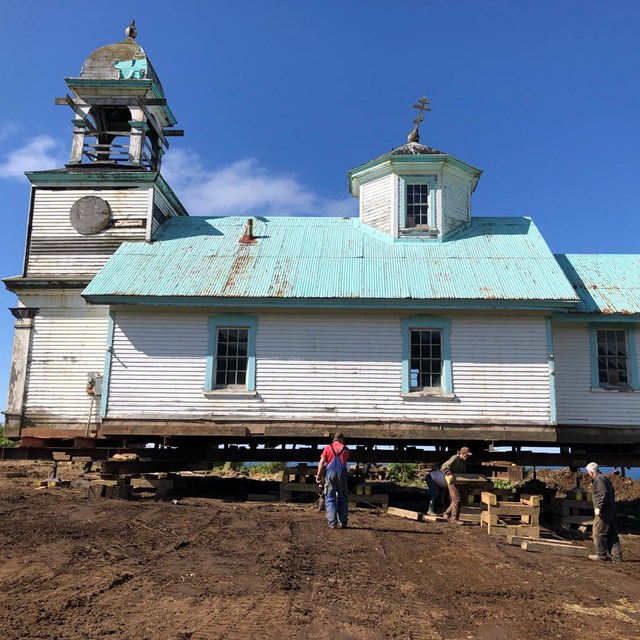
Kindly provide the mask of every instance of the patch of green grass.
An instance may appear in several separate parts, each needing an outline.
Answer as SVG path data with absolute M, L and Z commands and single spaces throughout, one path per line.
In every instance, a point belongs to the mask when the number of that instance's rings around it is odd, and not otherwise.
M 247 466 L 246 469 L 249 475 L 274 475 L 280 473 L 284 470 L 285 466 L 285 462 L 267 462 L 263 463 L 255 463 Z

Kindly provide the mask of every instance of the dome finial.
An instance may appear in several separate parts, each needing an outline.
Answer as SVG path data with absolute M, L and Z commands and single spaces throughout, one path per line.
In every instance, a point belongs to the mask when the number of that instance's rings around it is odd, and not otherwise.
M 418 143 L 420 139 L 419 130 L 419 126 L 422 121 L 424 121 L 423 112 L 432 110 L 428 105 L 430 104 L 425 95 L 423 98 L 419 99 L 416 104 L 413 105 L 413 107 L 419 110 L 418 116 L 413 121 L 414 125 L 414 129 L 409 134 L 407 139 L 408 143 Z
M 135 26 L 135 20 L 132 19 L 129 25 L 125 30 L 125 35 L 129 38 L 135 39 L 138 33 L 138 32 Z

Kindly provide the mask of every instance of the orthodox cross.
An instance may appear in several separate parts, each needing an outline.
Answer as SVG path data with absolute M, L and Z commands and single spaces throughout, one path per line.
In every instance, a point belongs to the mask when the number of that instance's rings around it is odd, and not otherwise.
M 415 126 L 411 132 L 408 137 L 408 142 L 419 142 L 419 127 L 420 123 L 424 120 L 423 112 L 431 110 L 430 104 L 425 95 L 417 101 L 417 104 L 414 104 L 412 107 L 418 109 L 418 115 L 413 122 Z

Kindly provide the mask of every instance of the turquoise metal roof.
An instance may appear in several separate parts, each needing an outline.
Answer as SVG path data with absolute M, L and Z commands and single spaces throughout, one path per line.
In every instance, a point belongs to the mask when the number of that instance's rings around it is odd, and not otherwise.
M 640 314 L 640 255 L 606 254 L 560 254 L 555 257 L 580 298 L 580 304 L 570 311 L 576 313 L 627 314 Z
M 525 305 L 549 301 L 575 303 L 577 297 L 531 219 L 520 217 L 475 218 L 469 226 L 445 242 L 393 239 L 362 224 L 356 218 L 294 217 L 254 218 L 253 232 L 258 241 L 254 244 L 238 243 L 246 228 L 247 217 L 172 218 L 164 224 L 153 244 L 124 242 L 82 294 L 91 302 L 125 302 L 142 297 L 157 302 L 168 300 L 213 298 L 298 300 L 329 299 L 349 301 L 375 300 L 480 301 L 494 304 L 498 301 L 519 301 Z

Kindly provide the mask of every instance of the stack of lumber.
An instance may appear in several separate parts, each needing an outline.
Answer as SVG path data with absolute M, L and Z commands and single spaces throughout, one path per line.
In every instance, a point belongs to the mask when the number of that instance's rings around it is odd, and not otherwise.
M 557 498 L 553 505 L 554 523 L 558 528 L 567 529 L 576 529 L 580 527 L 592 527 L 594 516 L 591 493 L 583 490 L 576 489 L 567 492 L 565 498 Z
M 539 520 L 541 496 L 521 495 L 520 501 L 500 501 L 494 493 L 483 492 L 481 497 L 483 506 L 481 517 L 481 523 L 486 532 L 490 535 L 506 536 L 511 535 L 520 535 L 532 537 L 539 537 L 540 533 Z

